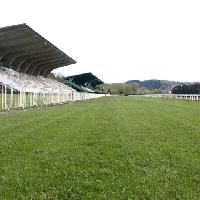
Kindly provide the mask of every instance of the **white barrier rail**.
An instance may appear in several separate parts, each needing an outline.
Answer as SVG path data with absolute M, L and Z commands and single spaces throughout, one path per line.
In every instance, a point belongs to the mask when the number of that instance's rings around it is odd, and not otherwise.
M 64 84 L 53 79 L 38 76 L 34 76 L 27 74 L 17 72 L 11 69 L 3 68 L 5 67 L 0 67 L 0 111 L 3 110 L 32 107 L 37 106 L 61 104 L 63 103 L 83 100 L 92 99 L 104 96 L 104 94 L 85 93 L 81 93 Z
M 200 94 L 150 94 L 146 95 L 143 96 L 147 97 L 158 98 L 173 99 L 186 100 L 195 101 L 199 101 L 200 99 Z
M 17 93 L 12 91 L 12 89 L 8 94 L 7 90 L 6 85 L 2 86 L 1 85 L 0 102 L 0 110 L 5 110 L 16 109 L 21 108 L 22 109 L 30 107 L 45 106 L 59 104 L 61 104 L 69 102 L 73 102 L 77 101 L 93 99 L 105 96 L 105 94 L 84 93 L 82 93 L 74 91 L 69 91 L 65 93 L 58 93 L 32 92 L 28 92 L 18 91 Z

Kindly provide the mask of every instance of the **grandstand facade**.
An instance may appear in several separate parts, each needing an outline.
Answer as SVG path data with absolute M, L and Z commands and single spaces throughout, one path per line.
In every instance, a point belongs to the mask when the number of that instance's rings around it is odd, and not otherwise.
M 70 101 L 74 101 L 95 98 L 100 97 L 100 95 L 86 93 L 80 93 L 68 86 L 53 79 L 48 78 L 49 73 L 54 69 L 76 63 L 77 62 L 67 55 L 24 23 L 19 25 L 0 28 L 0 110 L 6 110 L 14 108 L 23 108 L 35 106 L 56 104 L 63 103 Z

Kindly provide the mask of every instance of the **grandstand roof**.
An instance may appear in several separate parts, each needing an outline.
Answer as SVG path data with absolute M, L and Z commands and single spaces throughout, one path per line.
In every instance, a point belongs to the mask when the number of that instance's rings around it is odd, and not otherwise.
M 75 61 L 55 46 L 36 32 L 26 24 L 19 24 L 21 25 L 16 25 L 0 28 L 0 66 L 10 68 L 16 71 L 31 74 L 36 76 L 38 75 L 46 77 L 53 69 L 64 66 L 77 63 Z
M 67 77 L 65 79 L 74 83 L 78 85 L 84 86 L 86 87 L 90 87 L 94 88 L 96 85 L 103 84 L 103 81 L 102 81 L 94 75 L 91 73 L 85 73 L 81 74 Z

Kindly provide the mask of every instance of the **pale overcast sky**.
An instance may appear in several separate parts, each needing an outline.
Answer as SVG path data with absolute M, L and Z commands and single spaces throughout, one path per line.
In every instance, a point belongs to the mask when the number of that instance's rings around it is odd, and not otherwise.
M 7 26 L 15 24 L 26 23 L 43 36 L 77 61 L 77 64 L 55 70 L 60 73 L 61 71 L 65 76 L 87 72 L 93 73 L 106 82 L 124 82 L 131 79 L 159 79 L 183 81 L 200 81 L 200 0 L 94 0 L 59 0 L 55 1 L 49 0 L 1 0 L 0 27 Z

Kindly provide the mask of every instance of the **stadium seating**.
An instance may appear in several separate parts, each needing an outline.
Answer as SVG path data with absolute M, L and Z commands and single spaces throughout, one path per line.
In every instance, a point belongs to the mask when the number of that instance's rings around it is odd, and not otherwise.
M 75 90 L 55 80 L 47 78 L 45 78 L 41 76 L 37 76 L 37 77 L 32 75 L 20 73 L 15 71 L 11 69 L 4 68 L 0 68 L 0 82 L 8 86 L 6 87 L 12 88 L 19 91 L 26 92 L 46 92 L 46 93 L 50 92 L 54 92 L 58 93 L 75 91 Z
M 53 79 L 41 77 L 42 76 L 34 76 L 29 74 L 25 74 L 17 72 L 11 69 L 0 67 L 0 81 L 1 89 L 0 100 L 1 110 L 8 110 L 14 108 L 23 108 L 37 106 L 58 104 L 73 101 L 83 100 L 96 98 L 104 95 L 88 93 L 84 92 L 78 92 L 70 87 L 64 84 Z
M 43 37 L 26 24 L 20 24 L 11 26 L 0 28 L 0 110 L 6 110 L 14 108 L 23 108 L 44 105 L 58 104 L 73 101 L 96 98 L 104 95 L 91 94 L 86 92 L 79 93 L 71 87 L 48 77 L 52 70 L 61 67 L 77 63 L 74 60 Z

